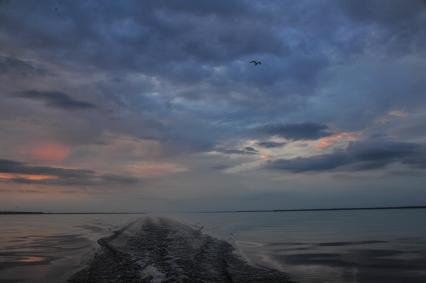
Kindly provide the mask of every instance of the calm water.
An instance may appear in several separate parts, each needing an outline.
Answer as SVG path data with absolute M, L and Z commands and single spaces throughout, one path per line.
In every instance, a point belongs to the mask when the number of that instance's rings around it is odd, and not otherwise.
M 182 220 L 203 225 L 212 233 L 235 243 L 239 249 L 253 264 L 272 267 L 285 271 L 296 281 L 312 283 L 317 282 L 366 282 L 370 283 L 387 282 L 426 282 L 426 208 L 416 210 L 378 210 L 299 212 L 261 213 L 205 214 L 195 214 L 179 216 Z
M 295 212 L 267 213 L 185 214 L 170 216 L 187 223 L 203 227 L 205 231 L 234 243 L 242 254 L 253 264 L 277 268 L 289 273 L 293 279 L 302 282 L 426 282 L 426 209 L 411 210 L 349 211 Z M 0 219 L 0 282 L 58 282 L 63 281 L 90 258 L 98 238 L 108 234 L 113 230 L 141 216 L 135 215 L 18 215 L 12 216 L 2 215 Z
M 89 259 L 97 245 L 95 240 L 111 233 L 111 231 L 141 216 L 135 215 L 0 215 L 0 282 L 47 282 L 64 282 L 77 269 Z

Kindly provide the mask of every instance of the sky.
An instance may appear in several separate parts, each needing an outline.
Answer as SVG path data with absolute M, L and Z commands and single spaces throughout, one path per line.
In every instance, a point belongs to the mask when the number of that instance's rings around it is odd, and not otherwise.
M 28 210 L 57 212 L 170 211 L 313 208 L 368 206 L 426 205 L 426 2 L 419 0 L 299 0 L 295 1 L 195 0 L 146 0 L 106 1 L 74 0 L 21 1 L 1 0 L 0 5 L 0 210 Z M 262 65 L 251 64 L 250 60 L 260 60 Z

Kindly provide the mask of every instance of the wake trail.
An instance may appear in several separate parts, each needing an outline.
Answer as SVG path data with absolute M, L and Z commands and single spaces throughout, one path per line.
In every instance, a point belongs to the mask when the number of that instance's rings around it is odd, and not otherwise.
M 249 283 L 274 282 L 291 282 L 286 274 L 279 271 L 251 266 L 235 253 L 233 246 L 227 242 L 213 238 L 191 227 L 166 218 L 145 217 L 124 227 L 110 236 L 99 240 L 100 247 L 91 262 L 85 268 L 73 275 L 68 282 L 72 283 L 117 282 L 223 282 Z

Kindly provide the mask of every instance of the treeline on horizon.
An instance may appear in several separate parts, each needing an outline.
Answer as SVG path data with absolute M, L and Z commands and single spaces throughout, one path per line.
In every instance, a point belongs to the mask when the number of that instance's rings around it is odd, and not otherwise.
M 36 212 L 20 211 L 0 211 L 0 214 L 46 214 L 43 212 Z
M 357 210 L 378 210 L 401 209 L 426 209 L 426 205 L 418 205 L 414 206 L 395 206 L 373 207 L 360 207 L 338 208 L 315 208 L 293 209 L 281 209 L 259 210 L 227 210 L 207 211 L 203 211 L 181 212 L 182 213 L 233 213 L 256 212 L 279 212 L 316 211 L 334 211 Z M 148 212 L 54 212 L 20 211 L 0 211 L 0 215 L 4 214 L 8 215 L 15 214 L 145 214 Z

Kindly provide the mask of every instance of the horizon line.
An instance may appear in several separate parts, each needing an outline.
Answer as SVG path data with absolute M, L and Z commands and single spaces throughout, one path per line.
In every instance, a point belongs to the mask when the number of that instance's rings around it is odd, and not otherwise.
M 362 207 L 347 207 L 325 208 L 311 208 L 289 209 L 278 209 L 240 210 L 223 210 L 201 211 L 167 212 L 170 213 L 238 213 L 261 212 L 284 212 L 323 211 L 334 211 L 357 210 L 379 210 L 402 209 L 426 209 L 426 205 L 414 205 L 412 206 L 384 206 Z M 23 214 L 147 214 L 152 212 L 53 212 L 31 211 L 0 211 L 0 215 Z
M 402 209 L 426 209 L 426 205 L 414 205 L 410 206 L 384 206 L 362 207 L 347 207 L 325 208 L 312 208 L 290 209 L 281 209 L 259 210 L 233 210 L 211 211 L 204 211 L 188 212 L 191 213 L 236 213 L 259 212 L 286 212 L 309 211 L 332 211 L 355 210 L 379 210 Z

